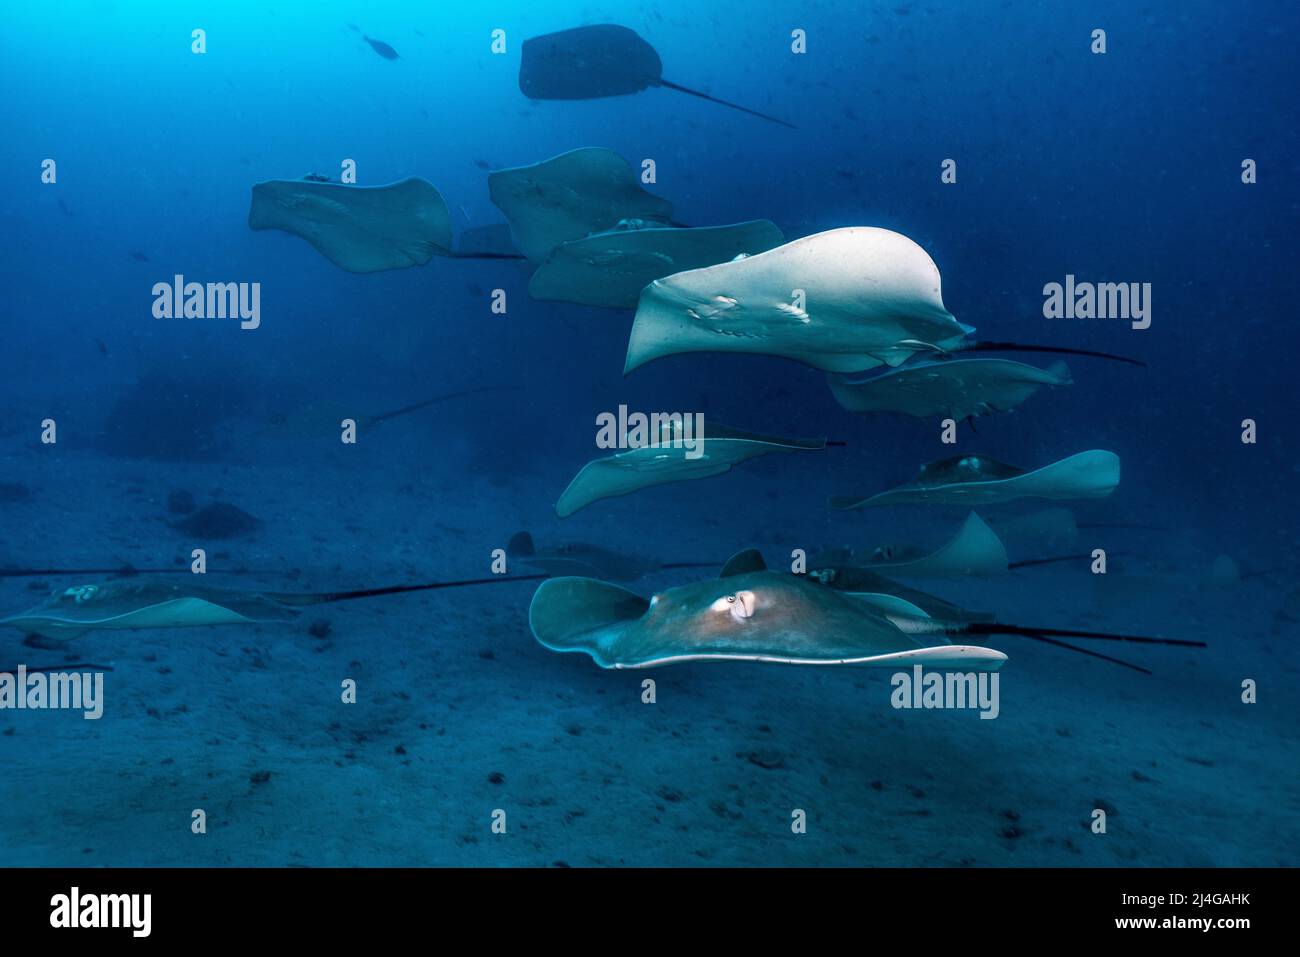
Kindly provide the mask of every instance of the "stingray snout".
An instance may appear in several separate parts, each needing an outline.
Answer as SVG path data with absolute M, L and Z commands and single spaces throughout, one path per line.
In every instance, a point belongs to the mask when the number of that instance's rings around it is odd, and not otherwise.
M 710 611 L 728 613 L 735 621 L 742 621 L 753 616 L 756 605 L 756 598 L 753 592 L 745 590 L 718 598 L 710 607 Z

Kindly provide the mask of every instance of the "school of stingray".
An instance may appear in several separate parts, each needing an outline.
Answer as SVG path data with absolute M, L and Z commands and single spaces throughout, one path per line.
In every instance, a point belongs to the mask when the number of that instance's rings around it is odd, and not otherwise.
M 447 203 L 433 185 L 418 176 L 379 186 L 346 185 L 316 175 L 253 185 L 248 223 L 252 230 L 278 230 L 303 239 L 337 267 L 356 274 L 421 266 L 434 256 L 518 260 L 533 271 L 528 290 L 535 299 L 633 311 L 623 374 L 679 354 L 735 352 L 779 357 L 824 371 L 836 402 L 862 417 L 885 413 L 958 422 L 1010 411 L 1041 392 L 1073 385 L 1072 373 L 1060 360 L 1044 368 L 985 353 L 1064 353 L 1143 365 L 1125 357 L 1051 346 L 979 341 L 943 304 L 939 269 L 926 251 L 900 232 L 854 225 L 791 239 L 765 218 L 712 226 L 677 222 L 671 201 L 646 191 L 626 159 L 607 149 L 586 146 L 527 166 L 490 171 L 488 193 L 506 222 L 455 238 Z M 1006 636 L 1034 639 L 1144 672 L 1145 668 L 1072 642 L 1081 640 L 1204 647 L 1198 641 L 1007 623 L 901 583 L 895 579 L 1002 575 L 1018 567 L 1078 558 L 1067 554 L 1011 563 L 1000 532 L 973 510 L 949 541 L 936 547 L 892 544 L 861 551 L 838 549 L 811 555 L 801 573 L 770 569 L 757 550 L 742 551 L 721 565 L 719 574 L 643 597 L 621 585 L 653 572 L 719 565 L 662 561 L 581 543 L 538 545 L 527 532 L 514 536 L 507 553 L 538 573 L 308 594 L 211 587 L 128 569 L 107 579 L 62 589 L 34 607 L 0 620 L 46 643 L 62 644 L 93 630 L 286 622 L 308 606 L 436 589 L 537 581 L 527 618 L 535 639 L 552 651 L 585 653 L 601 668 L 642 668 L 696 660 L 762 661 L 798 665 L 924 666 L 981 671 L 1000 669 L 1008 655 L 978 642 Z M 1092 449 L 1020 467 L 971 453 L 922 464 L 913 480 L 892 489 L 851 489 L 829 500 L 832 509 L 851 510 L 901 505 L 983 505 L 1023 499 L 1066 501 L 1107 497 L 1121 482 L 1120 459 L 1111 451 Z M 560 519 L 596 503 L 660 485 L 719 476 L 757 455 L 819 452 L 826 439 L 784 437 L 708 423 L 703 436 L 683 436 L 680 420 L 651 431 L 635 447 L 585 463 L 556 500 Z M 664 80 L 657 52 L 627 28 L 601 24 L 532 38 L 523 45 L 518 86 L 529 98 L 566 100 L 629 95 L 654 87 L 688 93 L 776 124 L 784 121 Z M 284 418 L 268 427 L 304 435 L 327 434 L 340 412 L 327 407 Z M 385 421 L 447 396 L 370 417 Z M 390 45 L 364 38 L 382 58 L 400 57 Z M 1059 509 L 1015 521 L 1062 521 Z M 0 574 L 46 574 L 78 570 L 41 569 Z

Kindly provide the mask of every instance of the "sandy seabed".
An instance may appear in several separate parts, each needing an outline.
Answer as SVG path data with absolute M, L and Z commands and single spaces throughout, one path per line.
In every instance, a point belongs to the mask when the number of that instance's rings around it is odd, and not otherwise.
M 1001 715 L 982 721 L 975 712 L 893 710 L 888 671 L 703 663 L 640 673 L 602 672 L 584 656 L 553 654 L 534 642 L 526 623 L 532 584 L 506 584 L 321 606 L 284 625 L 89 633 L 67 653 L 109 664 L 104 718 L 86 722 L 78 712 L 0 712 L 0 757 L 7 772 L 0 810 L 0 865 L 599 865 L 913 865 L 1034 866 L 1296 865 L 1300 849 L 1300 738 L 1297 734 L 1295 637 L 1271 632 L 1277 590 L 1255 579 L 1226 590 L 1175 581 L 1100 584 L 1078 569 L 1058 564 L 983 583 L 913 583 L 1009 620 L 1206 639 L 1208 650 L 1106 648 L 1152 668 L 1151 677 L 1017 638 L 988 641 L 1011 655 L 1001 674 Z M 486 575 L 490 551 L 523 526 L 544 540 L 583 539 L 675 560 L 713 557 L 752 542 L 780 555 L 770 528 L 807 511 L 807 495 L 774 466 L 693 484 L 595 505 L 562 524 L 549 511 L 563 474 L 507 480 L 466 483 L 444 462 L 435 476 L 413 465 L 366 472 L 329 463 L 165 465 L 28 449 L 2 459 L 4 474 L 32 488 L 31 500 L 0 505 L 0 564 L 74 565 L 186 561 L 191 544 L 167 525 L 166 496 L 174 487 L 235 502 L 266 522 L 253 536 L 208 545 L 211 583 L 313 591 Z M 24 609 L 71 579 L 0 579 L 0 615 Z M 65 652 L 26 648 L 9 629 L 0 666 L 56 664 Z M 680 522 L 630 544 L 620 523 L 677 506 Z M 762 514 L 710 511 L 741 488 L 761 488 Z M 688 579 L 663 573 L 633 586 L 645 593 Z M 220 570 L 242 566 L 286 575 L 223 577 Z M 1242 679 L 1258 681 L 1259 704 L 1241 703 Z M 356 679 L 358 703 L 341 703 L 341 681 Z M 1108 813 L 1107 834 L 1089 830 L 1096 807 Z M 191 813 L 206 812 L 207 834 L 191 833 Z M 656 703 L 642 703 L 642 680 L 656 680 Z M 792 833 L 792 811 L 806 811 L 807 833 Z M 495 810 L 505 811 L 506 834 L 492 833 Z

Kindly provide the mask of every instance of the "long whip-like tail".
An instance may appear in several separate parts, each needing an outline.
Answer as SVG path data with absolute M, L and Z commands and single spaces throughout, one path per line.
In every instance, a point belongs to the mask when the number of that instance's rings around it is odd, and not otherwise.
M 1092 631 L 1014 625 L 997 622 L 972 622 L 963 624 L 959 633 L 964 636 L 973 635 L 1013 635 L 1033 638 L 1045 636 L 1102 640 L 1187 647 L 1207 647 L 1206 642 L 1182 639 L 1172 639 L 1156 637 Z
M 306 606 L 370 598 L 403 593 L 473 586 L 501 584 L 525 581 L 537 581 L 551 577 L 546 574 L 520 576 L 496 576 L 484 578 L 379 587 L 346 591 L 319 593 L 273 593 L 269 596 L 283 604 L 295 606 Z
M 1148 363 L 1132 358 L 1104 352 L 1072 348 L 1005 342 L 986 342 L 982 341 L 961 345 L 960 351 L 1034 352 L 1092 357 L 1125 363 L 1146 368 Z
M 511 386 L 483 386 L 442 394 L 387 412 L 376 415 L 369 419 L 370 425 L 416 411 L 432 405 L 471 395 L 495 392 L 514 391 L 521 391 L 523 387 Z
M 1147 675 L 1153 674 L 1150 670 L 1130 662 L 1089 649 L 1066 643 L 1053 638 L 1035 634 L 1028 634 L 1023 636 L 1065 649 L 1123 666 Z
M 744 112 L 793 129 L 799 129 L 795 125 L 784 120 L 699 91 L 672 82 L 664 79 L 660 79 L 658 85 L 694 96 L 725 106 Z

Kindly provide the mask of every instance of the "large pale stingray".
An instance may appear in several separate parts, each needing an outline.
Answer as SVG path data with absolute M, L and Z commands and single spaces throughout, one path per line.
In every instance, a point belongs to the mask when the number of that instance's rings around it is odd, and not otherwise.
M 877 548 L 869 560 L 862 564 L 872 571 L 907 577 L 949 577 L 966 576 L 989 577 L 1006 573 L 1008 569 L 1008 558 L 1006 550 L 1000 539 L 976 513 L 971 512 L 954 538 L 937 550 L 928 552 L 922 549 L 909 546 L 888 545 Z
M 678 228 L 625 220 L 614 229 L 560 244 L 533 276 L 528 288 L 531 296 L 539 300 L 553 300 L 613 308 L 636 308 L 643 287 L 655 280 L 674 273 L 731 261 L 738 256 L 758 254 L 783 243 L 781 231 L 767 219 L 714 227 Z
M 363 273 L 422 265 L 434 255 L 452 255 L 452 227 L 447 205 L 435 187 L 421 178 L 413 177 L 389 185 L 368 187 L 310 180 L 273 180 L 254 185 L 248 223 L 253 230 L 280 229 L 305 239 L 331 262 L 350 272 Z
M 1043 369 L 1015 361 L 995 358 L 975 358 L 951 360 L 926 360 L 910 363 L 864 380 L 833 373 L 827 375 L 830 389 L 841 407 L 859 413 L 897 412 L 920 418 L 946 416 L 958 421 L 991 413 L 1009 411 L 1024 402 L 1044 385 L 1061 386 L 1073 383 L 1069 371 L 1062 361 Z
M 766 453 L 823 449 L 827 440 L 785 438 L 741 431 L 710 422 L 706 423 L 703 438 L 692 439 L 695 445 L 664 434 L 643 446 L 590 461 L 582 468 L 561 495 L 555 506 L 557 515 L 563 518 L 598 500 L 626 494 L 655 485 L 714 476 L 727 472 L 736 464 Z
M 664 277 L 650 284 L 642 293 L 628 344 L 625 373 L 659 357 L 688 352 L 741 352 L 785 357 L 831 373 L 857 372 L 885 365 L 894 367 L 919 354 L 944 354 L 958 350 L 1054 352 L 1094 356 L 1139 364 L 1135 360 L 1084 350 L 1010 343 L 978 343 L 965 339 L 975 329 L 956 320 L 943 304 L 939 271 L 930 256 L 908 237 L 889 230 L 871 227 L 848 227 L 815 234 L 748 258 Z
M 525 40 L 522 47 L 519 80 L 520 91 L 530 99 L 559 100 L 593 99 L 634 94 L 650 87 L 664 87 L 694 96 L 792 128 L 797 128 L 786 121 L 669 81 L 662 77 L 662 63 L 656 50 L 632 29 L 614 24 L 595 24 L 551 33 Z
M 700 351 L 753 353 L 784 356 L 827 371 L 846 372 L 901 363 L 919 352 L 956 348 L 971 329 L 954 319 L 942 302 L 939 271 L 928 254 L 910 239 L 893 231 L 869 227 L 850 227 L 816 234 L 747 258 L 674 275 L 652 282 L 642 293 L 630 337 L 625 366 L 626 373 L 660 356 Z
M 950 644 L 946 638 L 908 634 L 906 623 L 929 620 L 918 607 L 908 604 L 906 622 L 896 613 L 905 606 L 894 603 L 890 609 L 798 576 L 758 571 L 671 588 L 647 600 L 616 585 L 587 578 L 557 578 L 543 582 L 535 594 L 529 612 L 530 626 L 539 643 L 557 652 L 585 652 L 602 668 L 641 668 L 697 660 L 741 660 L 810 665 L 861 665 L 906 668 L 914 664 L 970 670 L 997 670 L 1007 656 L 989 648 Z
M 1023 498 L 1041 498 L 1062 500 L 1106 497 L 1118 486 L 1120 479 L 1120 459 L 1113 452 L 1090 449 L 1030 472 L 978 455 L 956 456 L 925 465 L 915 481 L 872 496 L 833 496 L 831 501 L 832 508 L 847 509 L 899 504 L 987 504 Z
M 110 580 L 63 589 L 29 610 L 1 619 L 0 623 L 51 639 L 67 641 L 92 630 L 113 629 L 169 628 L 234 624 L 277 623 L 294 619 L 302 607 L 409 592 L 540 579 L 546 575 L 531 575 L 392 586 L 326 593 L 289 593 L 240 590 L 147 577 Z
M 633 169 L 622 156 L 608 149 L 589 147 L 577 149 L 529 166 L 491 171 L 488 180 L 490 198 L 508 218 L 515 246 L 530 260 L 540 264 L 561 244 L 615 228 L 623 220 L 641 220 L 670 224 L 673 204 L 645 191 Z
M 648 600 L 619 586 L 588 578 L 552 578 L 539 585 L 529 609 L 530 626 L 538 642 L 553 651 L 586 653 L 602 668 L 630 669 L 704 660 L 754 661 L 804 665 L 925 666 L 964 671 L 991 671 L 1000 668 L 1007 655 L 986 647 L 952 643 L 952 637 L 1016 635 L 1062 645 L 1049 635 L 1200 647 L 1201 642 L 1003 624 L 964 614 L 954 619 L 938 618 L 885 579 L 873 578 L 883 590 L 850 593 L 824 583 L 821 576 L 799 576 L 768 571 L 756 550 L 735 555 L 724 568 L 721 578 L 667 589 Z M 1143 671 L 1147 669 L 1070 645 L 1063 646 Z M 936 610 L 945 606 L 928 602 L 924 593 L 912 593 Z

